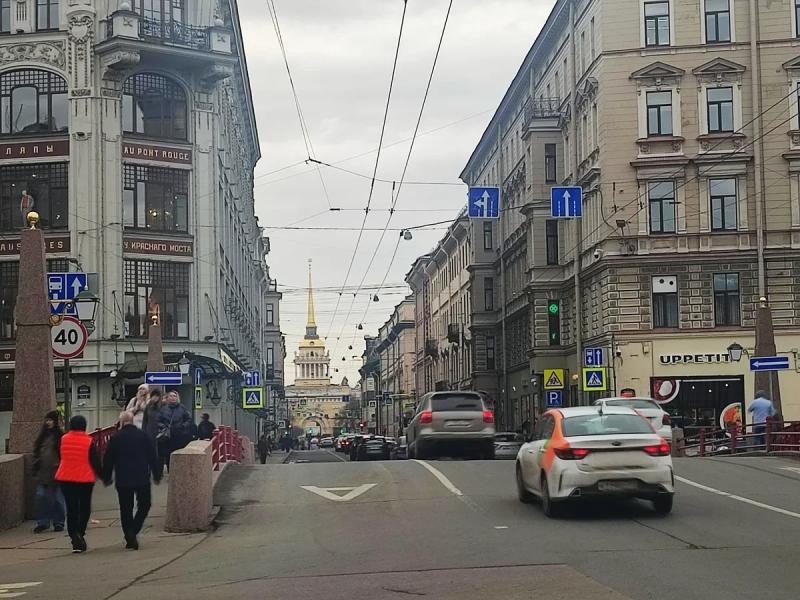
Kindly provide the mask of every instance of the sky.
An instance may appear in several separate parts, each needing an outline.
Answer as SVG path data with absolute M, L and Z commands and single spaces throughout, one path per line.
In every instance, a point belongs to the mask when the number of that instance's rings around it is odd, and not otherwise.
M 398 188 L 450 0 L 408 0 L 392 96 L 376 175 L 385 182 L 375 182 L 363 234 L 356 245 L 367 205 L 403 8 L 403 0 L 273 0 L 294 85 L 313 149 L 306 150 L 292 91 L 266 0 L 238 0 L 262 154 L 255 173 L 255 210 L 272 243 L 267 263 L 283 294 L 280 323 L 287 344 L 286 383 L 294 381 L 293 355 L 305 331 L 308 260 L 312 260 L 317 326 L 331 353 L 331 373 L 336 383 L 345 375 L 352 384 L 358 381 L 365 335 L 374 335 L 409 291 L 403 280 L 415 258 L 430 251 L 446 231 L 447 222 L 413 232 L 413 240 L 402 239 L 399 229 L 452 220 L 466 203 L 466 186 L 457 179 L 556 0 L 454 0 L 442 47 L 403 185 Z M 316 167 L 303 163 L 309 156 L 334 166 Z M 289 226 L 344 228 L 337 230 L 285 229 Z M 388 214 L 394 192 L 396 212 Z

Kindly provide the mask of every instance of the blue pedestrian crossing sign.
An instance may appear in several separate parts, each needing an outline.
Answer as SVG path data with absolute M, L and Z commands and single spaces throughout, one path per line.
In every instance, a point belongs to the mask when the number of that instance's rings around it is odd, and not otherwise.
M 591 367 L 582 369 L 583 375 L 583 391 L 589 392 L 592 391 L 607 391 L 608 387 L 608 381 L 606 368 L 602 367 Z
M 257 409 L 264 408 L 264 399 L 263 388 L 259 387 L 242 387 L 242 405 L 244 409 Z
M 549 408 L 557 408 L 563 406 L 563 390 L 546 390 L 546 406 Z
M 500 215 L 500 189 L 497 187 L 470 187 L 468 198 L 468 216 L 471 218 L 486 218 L 497 219 Z
M 583 191 L 580 186 L 559 186 L 551 188 L 551 218 L 580 218 L 582 215 L 582 201 Z

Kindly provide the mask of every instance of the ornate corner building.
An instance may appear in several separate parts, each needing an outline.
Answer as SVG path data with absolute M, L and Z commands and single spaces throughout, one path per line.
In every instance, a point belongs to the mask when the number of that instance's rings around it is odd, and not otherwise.
M 66 378 L 57 360 L 57 397 L 62 398 L 66 379 L 73 410 L 88 416 L 90 427 L 110 423 L 142 378 L 147 350 L 148 315 L 156 309 L 160 315 L 166 363 L 174 365 L 186 355 L 201 387 L 196 409 L 210 412 L 217 422 L 231 420 L 241 370 L 259 370 L 267 387 L 281 388 L 285 349 L 279 325 L 279 293 L 265 261 L 270 247 L 254 213 L 253 170 L 261 155 L 236 0 L 14 0 L 0 5 L 0 441 L 6 437 L 13 385 L 18 230 L 22 227 L 21 198 L 31 198 L 45 232 L 49 272 L 81 271 L 88 273 L 89 288 L 101 298 L 93 333 L 82 355 L 71 361 L 71 377 Z M 185 404 L 195 407 L 193 386 L 185 385 Z M 240 416 L 240 426 L 249 429 L 256 419 Z

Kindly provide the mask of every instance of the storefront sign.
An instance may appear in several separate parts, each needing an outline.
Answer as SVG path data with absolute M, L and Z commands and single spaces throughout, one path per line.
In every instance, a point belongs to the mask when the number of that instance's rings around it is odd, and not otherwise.
M 122 142 L 122 155 L 123 159 L 137 159 L 191 165 L 192 163 L 192 151 L 187 149 L 179 149 L 155 145 L 126 142 Z
M 193 256 L 193 241 L 169 241 L 157 240 L 128 236 L 123 237 L 123 252 L 132 253 L 154 255 L 185 256 Z
M 16 354 L 15 348 L 2 348 L 0 351 L 0 362 L 15 362 L 15 352 Z
M 62 157 L 69 156 L 69 140 L 52 140 L 44 142 L 34 141 L 35 142 L 7 143 L 0 144 L 0 160 L 13 160 L 58 157 Z
M 731 362 L 728 353 L 718 353 L 716 354 L 710 353 L 708 354 L 684 354 L 660 355 L 659 360 L 662 365 L 695 364 L 726 363 Z
M 89 385 L 83 385 L 77 386 L 77 400 L 89 400 L 91 396 L 91 389 Z
M 70 252 L 70 235 L 45 237 L 45 251 L 48 253 L 66 253 Z M 16 237 L 14 238 L 0 239 L 0 256 L 11 256 L 19 254 L 21 242 L 20 238 Z

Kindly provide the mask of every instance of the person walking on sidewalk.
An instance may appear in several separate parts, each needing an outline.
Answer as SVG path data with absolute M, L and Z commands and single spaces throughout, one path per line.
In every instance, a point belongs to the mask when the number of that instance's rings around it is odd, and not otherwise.
M 102 478 L 105 485 L 110 485 L 114 480 L 119 502 L 121 524 L 127 549 L 138 550 L 139 546 L 137 537 L 140 532 L 151 507 L 151 477 L 156 484 L 160 483 L 162 474 L 161 467 L 154 445 L 148 435 L 143 431 L 136 428 L 133 422 L 133 415 L 124 411 L 119 418 L 120 430 L 110 438 L 103 460 Z M 134 500 L 137 510 L 134 516 Z
M 171 452 L 184 448 L 191 440 L 191 432 L 192 418 L 186 408 L 181 405 L 178 392 L 172 390 L 167 395 L 167 402 L 159 414 L 159 454 L 164 465 L 169 469 Z
M 142 384 L 138 386 L 136 395 L 129 402 L 125 410 L 134 416 L 134 423 L 136 427 L 140 429 L 142 428 L 145 415 L 145 412 L 149 402 L 149 386 L 146 384 Z
M 764 435 L 766 431 L 766 421 L 768 417 L 774 417 L 777 412 L 768 394 L 762 390 L 756 392 L 756 397 L 751 403 L 747 410 L 752 415 L 753 431 L 756 437 L 752 438 L 757 446 L 764 446 L 766 450 L 766 441 Z
M 37 524 L 33 533 L 41 533 L 49 529 L 51 522 L 56 533 L 64 530 L 65 518 L 65 505 L 64 498 L 59 485 L 55 478 L 60 463 L 60 444 L 63 433 L 59 425 L 59 413 L 54 410 L 47 413 L 41 430 L 35 442 L 34 449 L 33 472 L 37 482 L 36 495 L 36 504 Z
M 72 553 L 86 552 L 87 548 L 85 537 L 91 511 L 91 499 L 96 476 L 101 470 L 99 455 L 91 437 L 86 433 L 87 423 L 83 416 L 75 415 L 70 419 L 68 432 L 62 436 L 60 450 L 60 463 L 54 478 L 60 483 L 65 500 L 67 512 L 67 530 L 72 542 Z
M 270 453 L 270 441 L 268 437 L 266 432 L 263 432 L 260 437 L 257 445 L 261 464 L 266 464 L 267 457 Z
M 216 427 L 214 423 L 210 421 L 210 415 L 207 413 L 203 413 L 201 416 L 201 421 L 197 427 L 197 438 L 200 440 L 211 440 L 213 436 L 213 432 Z
M 160 412 L 164 405 L 162 402 L 162 395 L 160 389 L 154 389 L 150 391 L 149 399 L 144 412 L 144 416 L 142 426 L 143 431 L 145 431 L 155 446 L 160 427 L 159 420 Z

